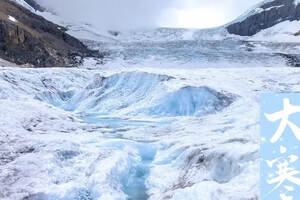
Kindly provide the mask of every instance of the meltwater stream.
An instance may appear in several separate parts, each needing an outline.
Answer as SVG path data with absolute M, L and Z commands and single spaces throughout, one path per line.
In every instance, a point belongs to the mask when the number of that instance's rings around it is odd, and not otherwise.
M 140 159 L 138 163 L 136 163 L 135 167 L 130 169 L 129 175 L 128 177 L 124 177 L 124 180 L 122 180 L 123 187 L 123 191 L 128 195 L 128 200 L 144 200 L 148 199 L 149 195 L 148 196 L 147 191 L 146 180 L 149 174 L 150 168 L 150 166 L 156 154 L 156 150 L 154 146 L 150 143 L 145 142 L 143 143 L 138 143 L 136 147 L 137 148 L 139 153 Z

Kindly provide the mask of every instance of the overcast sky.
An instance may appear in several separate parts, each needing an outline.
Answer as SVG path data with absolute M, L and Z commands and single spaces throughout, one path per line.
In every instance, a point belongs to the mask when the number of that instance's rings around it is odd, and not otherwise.
M 90 23 L 103 28 L 116 30 L 127 29 L 133 29 L 158 26 L 171 27 L 207 28 L 222 25 L 229 22 L 246 11 L 254 5 L 263 0 L 50 0 L 37 0 L 41 3 L 53 9 L 58 14 L 68 19 Z
M 181 0 L 185 3 L 179 5 L 177 8 L 173 8 L 172 15 L 174 16 L 170 17 L 164 15 L 162 16 L 163 22 L 162 20 L 161 25 L 166 26 L 174 26 L 194 28 L 205 28 L 219 26 L 227 23 L 233 20 L 251 8 L 258 3 L 262 2 L 262 0 Z

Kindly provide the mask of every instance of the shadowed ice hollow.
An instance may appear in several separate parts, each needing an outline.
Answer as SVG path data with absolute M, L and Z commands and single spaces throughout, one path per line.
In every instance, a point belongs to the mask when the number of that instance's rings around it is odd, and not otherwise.
M 102 116 L 113 115 L 118 116 L 122 115 L 131 116 L 143 115 L 155 117 L 197 116 L 216 112 L 231 104 L 233 100 L 232 98 L 205 86 L 186 86 L 169 89 L 166 83 L 175 79 L 169 76 L 140 72 L 127 72 L 105 77 L 96 75 L 83 89 L 59 91 L 60 90 L 49 90 L 37 95 L 38 99 L 45 101 L 55 106 L 71 111 Z M 84 81 L 82 84 L 86 84 Z

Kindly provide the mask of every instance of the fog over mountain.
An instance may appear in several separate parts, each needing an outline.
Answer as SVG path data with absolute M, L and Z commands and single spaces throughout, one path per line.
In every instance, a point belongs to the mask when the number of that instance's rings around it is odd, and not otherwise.
M 156 0 L 93 0 L 86 1 L 60 0 L 36 0 L 41 4 L 67 19 L 68 18 L 72 21 L 81 21 L 93 24 L 103 28 L 117 30 L 128 29 L 149 28 L 157 26 L 170 26 L 174 27 L 188 25 L 198 27 L 213 27 L 228 22 L 236 17 L 261 0 L 255 0 L 251 1 L 243 0 L 228 0 L 230 1 L 216 0 L 209 1 L 203 0 L 188 0 L 184 1 L 180 0 L 166 0 L 162 1 Z
M 90 23 L 94 25 L 98 25 L 105 28 L 114 29 L 125 29 L 140 28 L 149 27 L 157 25 L 157 19 L 160 18 L 161 14 L 170 8 L 176 6 L 178 0 L 166 0 L 162 1 L 154 0 L 142 0 L 144 1 L 136 0 L 128 0 L 124 1 L 114 0 L 98 0 L 80 1 L 76 1 L 76 3 L 72 0 L 54 0 L 50 1 L 46 0 L 39 0 L 41 4 L 45 6 L 54 10 L 58 14 L 65 18 L 69 18 L 72 20 L 78 20 Z

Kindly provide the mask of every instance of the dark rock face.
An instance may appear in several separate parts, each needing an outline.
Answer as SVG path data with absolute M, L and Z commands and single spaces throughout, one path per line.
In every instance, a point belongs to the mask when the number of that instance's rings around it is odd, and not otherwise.
M 50 22 L 15 3 L 8 0 L 0 0 L 0 57 L 11 62 L 18 64 L 30 64 L 39 67 L 58 67 L 75 66 L 81 63 L 83 57 L 91 56 L 95 56 L 95 52 L 88 50 L 80 41 L 65 33 L 66 29 Z
M 41 11 L 45 11 L 45 9 L 39 4 L 34 0 L 24 0 L 24 1 L 36 10 Z
M 257 8 L 259 12 L 249 16 L 245 19 L 239 22 L 234 23 L 228 26 L 227 29 L 229 33 L 244 36 L 251 36 L 255 34 L 264 29 L 269 28 L 281 22 L 289 20 L 291 21 L 296 20 L 300 20 L 300 4 L 296 5 L 296 0 L 275 0 L 273 1 L 268 1 Z

